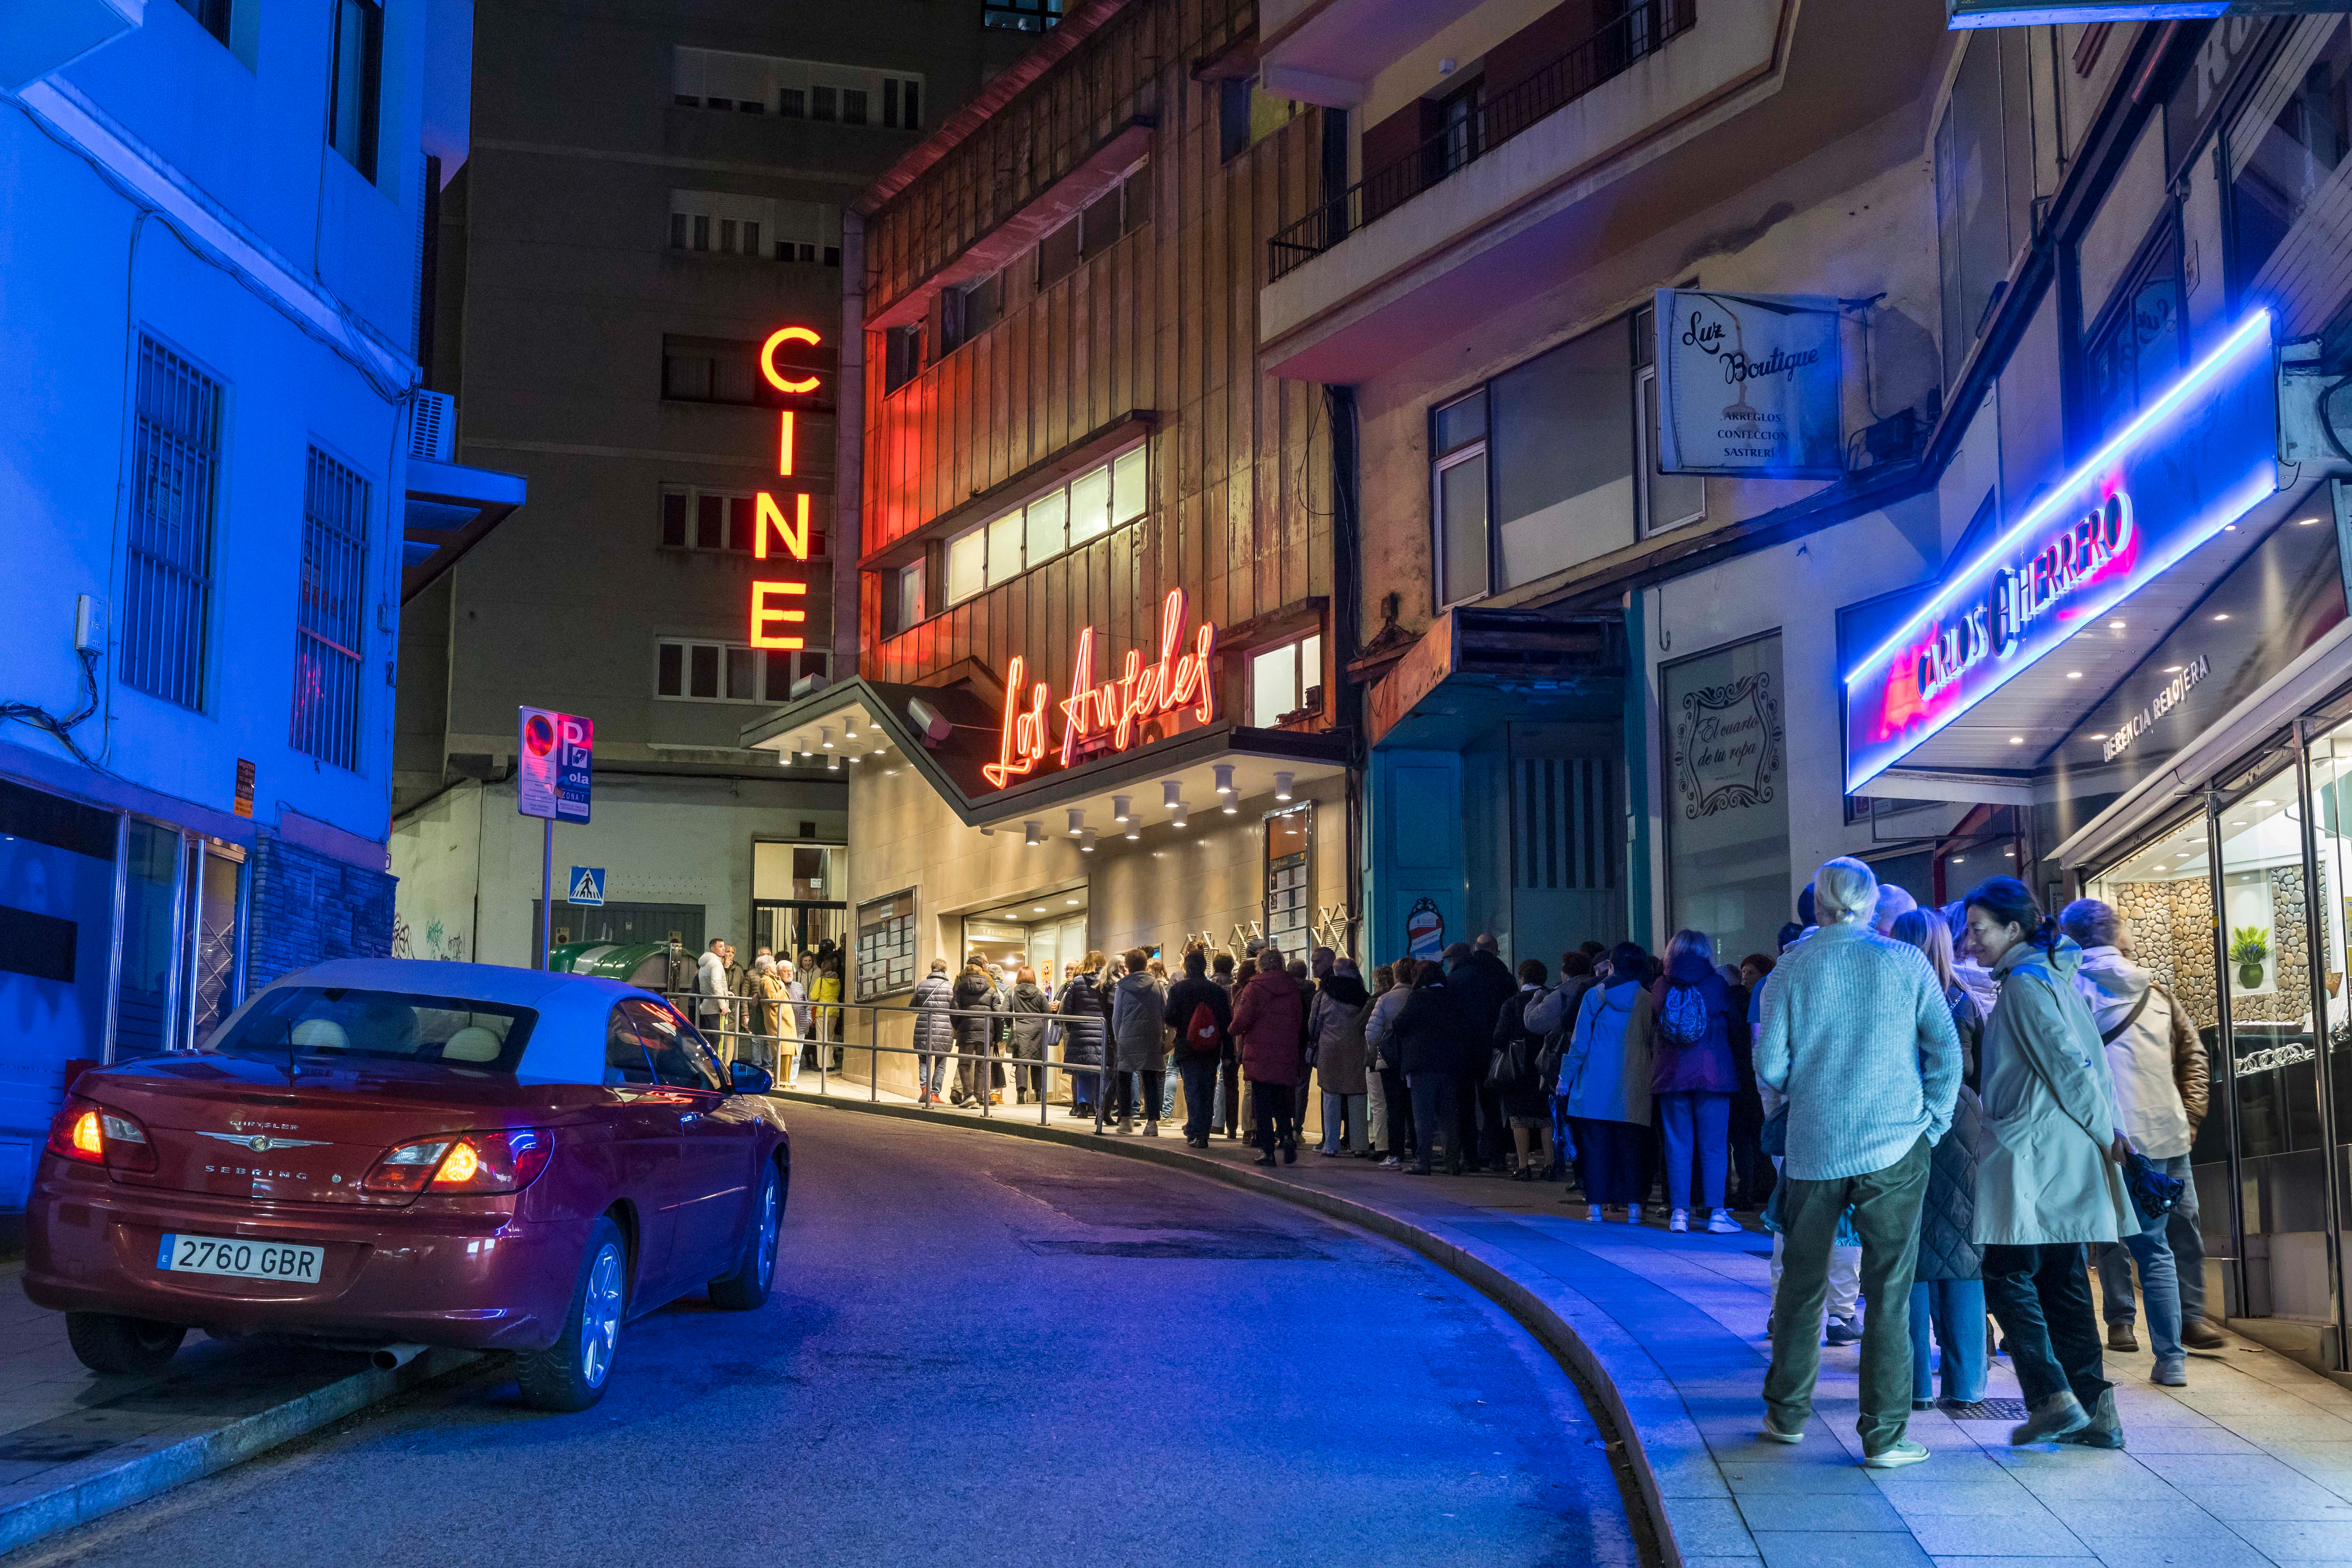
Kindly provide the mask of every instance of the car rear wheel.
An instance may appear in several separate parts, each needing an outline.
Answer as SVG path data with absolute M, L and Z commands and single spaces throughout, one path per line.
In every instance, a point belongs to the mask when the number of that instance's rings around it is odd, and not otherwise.
M 518 1381 L 524 1402 L 538 1409 L 573 1413 L 592 1407 L 601 1397 L 609 1378 L 626 1302 L 626 1248 L 620 1231 L 610 1218 L 600 1217 L 592 1230 L 565 1327 L 554 1343 L 543 1351 L 525 1352 L 518 1358 Z
M 770 1292 L 777 1252 L 782 1202 L 782 1189 L 778 1169 L 772 1163 L 767 1166 L 736 1271 L 709 1283 L 709 1298 L 714 1307 L 729 1310 L 750 1310 L 763 1305 Z
M 116 1314 L 70 1311 L 66 1314 L 68 1336 L 72 1350 L 86 1367 L 100 1373 L 131 1373 L 152 1375 L 161 1373 L 175 1354 L 188 1331 L 184 1326 L 172 1325 Z

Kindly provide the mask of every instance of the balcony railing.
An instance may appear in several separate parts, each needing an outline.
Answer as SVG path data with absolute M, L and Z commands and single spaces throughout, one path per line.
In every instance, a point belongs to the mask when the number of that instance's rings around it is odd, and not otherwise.
M 1633 67 L 1694 26 L 1696 0 L 1636 0 L 1624 13 L 1498 94 L 1465 106 L 1446 124 L 1411 153 L 1381 167 L 1273 237 L 1269 241 L 1270 276 L 1278 279 L 1476 160 L 1493 152 L 1565 106 Z

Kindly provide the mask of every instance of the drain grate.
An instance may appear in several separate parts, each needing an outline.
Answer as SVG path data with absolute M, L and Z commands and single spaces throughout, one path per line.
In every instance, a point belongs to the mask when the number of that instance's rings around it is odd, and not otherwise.
M 1937 1401 L 1937 1408 L 1955 1420 L 1995 1420 L 2021 1422 L 2026 1419 L 2028 1413 L 2025 1401 L 2010 1399 L 1989 1399 L 1972 1403 Z

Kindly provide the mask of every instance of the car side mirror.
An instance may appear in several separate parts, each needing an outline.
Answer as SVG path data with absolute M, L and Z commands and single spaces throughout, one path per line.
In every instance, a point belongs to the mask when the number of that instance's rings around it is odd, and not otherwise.
M 767 1069 L 751 1063 L 739 1060 L 731 1065 L 731 1083 L 734 1093 L 763 1095 L 773 1089 L 774 1076 Z

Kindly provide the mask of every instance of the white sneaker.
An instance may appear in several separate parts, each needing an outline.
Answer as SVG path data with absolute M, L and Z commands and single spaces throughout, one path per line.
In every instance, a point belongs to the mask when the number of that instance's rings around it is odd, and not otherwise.
M 1588 1223 L 1599 1223 L 1603 1221 L 1604 1217 L 1603 1206 L 1597 1204 L 1589 1204 L 1587 1216 Z
M 1626 1224 L 1636 1226 L 1642 1224 L 1642 1205 L 1634 1203 L 1627 1205 Z
M 1390 1156 L 1381 1161 L 1379 1168 L 1386 1170 L 1396 1170 L 1402 1168 L 1402 1162 L 1400 1158 L 1395 1156 Z
M 1713 1211 L 1707 1226 L 1708 1233 L 1720 1235 L 1741 1234 L 1745 1229 L 1732 1215 L 1728 1210 L 1719 1208 Z
M 1668 1228 L 1671 1233 L 1688 1233 L 1688 1210 L 1677 1208 L 1671 1211 Z

